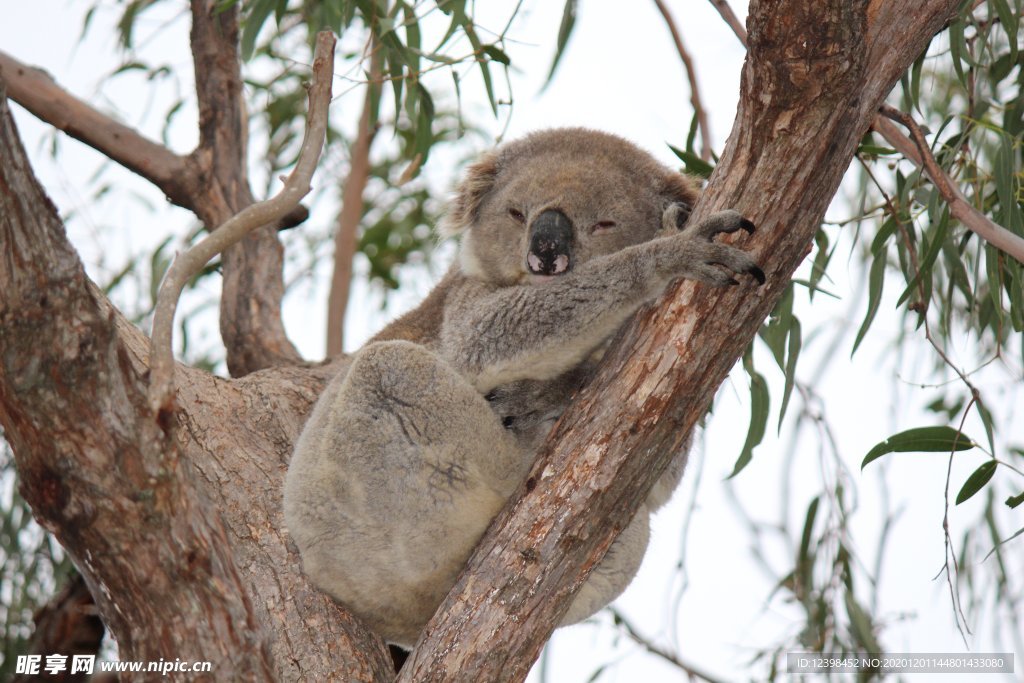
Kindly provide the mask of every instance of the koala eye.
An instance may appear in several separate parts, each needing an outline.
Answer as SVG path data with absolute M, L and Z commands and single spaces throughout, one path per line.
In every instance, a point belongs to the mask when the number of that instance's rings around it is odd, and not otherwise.
M 594 224 L 591 228 L 591 233 L 598 233 L 608 231 L 616 227 L 616 222 L 608 220 L 603 220 L 605 221 L 600 221 Z
M 514 208 L 509 208 L 508 213 L 514 220 L 520 223 L 525 223 L 526 219 L 525 215 L 520 211 Z

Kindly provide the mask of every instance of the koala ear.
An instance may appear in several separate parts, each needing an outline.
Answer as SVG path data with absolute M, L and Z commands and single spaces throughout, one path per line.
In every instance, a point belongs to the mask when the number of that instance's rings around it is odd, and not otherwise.
M 439 222 L 438 230 L 444 238 L 459 234 L 468 228 L 476 218 L 483 199 L 494 185 L 497 174 L 497 154 L 493 151 L 487 153 L 478 161 L 469 166 L 462 181 L 457 188 L 455 196 L 450 203 L 445 214 Z
M 665 205 L 676 203 L 682 204 L 686 206 L 685 219 L 689 216 L 699 197 L 700 188 L 699 181 L 692 177 L 681 173 L 671 172 L 666 175 L 664 186 L 662 191 Z

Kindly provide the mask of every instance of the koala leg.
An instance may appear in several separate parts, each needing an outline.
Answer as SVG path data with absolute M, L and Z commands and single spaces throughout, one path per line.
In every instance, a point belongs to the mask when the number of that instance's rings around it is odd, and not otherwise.
M 285 518 L 291 535 L 300 549 L 305 570 L 313 582 L 339 600 L 389 641 L 410 647 L 453 583 L 488 524 L 524 476 L 533 454 L 523 452 L 481 395 L 440 358 L 422 347 L 402 340 L 372 343 L 355 354 L 346 376 L 336 378 L 322 396 L 300 438 L 287 475 L 285 491 Z
M 564 626 L 577 623 L 589 617 L 610 603 L 622 593 L 632 580 L 639 569 L 648 544 L 649 536 L 649 521 L 650 513 L 646 505 L 641 505 L 630 524 L 626 527 L 611 546 L 602 561 L 592 572 L 573 600 L 560 625 Z
M 692 432 L 680 449 L 670 461 L 666 469 L 653 486 L 645 502 L 652 514 L 667 503 L 680 483 L 689 455 L 693 440 Z

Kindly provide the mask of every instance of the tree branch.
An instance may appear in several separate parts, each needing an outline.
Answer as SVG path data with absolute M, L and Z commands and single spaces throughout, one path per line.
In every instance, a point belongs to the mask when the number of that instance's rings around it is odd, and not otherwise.
M 681 34 L 672 16 L 663 0 L 654 0 L 656 6 L 663 17 L 671 34 L 688 79 L 691 96 L 691 104 L 697 117 L 698 124 L 701 134 L 701 160 L 710 161 L 713 146 L 707 114 L 701 99 L 697 78 L 695 66 L 690 55 L 684 45 Z
M 310 183 L 325 142 L 334 68 L 334 54 L 335 38 L 330 31 L 322 31 L 317 36 L 314 56 L 312 81 L 308 89 L 309 99 L 306 130 L 296 165 L 277 195 L 264 201 L 249 205 L 173 261 L 161 285 L 154 314 L 151 349 L 151 368 L 149 394 L 150 409 L 155 413 L 172 409 L 174 382 L 174 365 L 172 340 L 174 316 L 181 293 L 186 283 L 200 271 L 212 257 L 239 241 L 256 228 L 276 222 L 293 210 L 311 189 Z
M 165 147 L 143 136 L 133 129 L 100 112 L 63 89 L 43 70 L 23 64 L 0 50 L 0 77 L 6 82 L 9 96 L 38 118 L 98 151 L 156 185 L 174 204 L 190 209 L 196 184 L 190 182 L 186 158 L 173 153 Z
M 871 23 L 868 0 L 761 0 L 750 3 L 750 51 L 742 74 L 740 103 L 728 145 L 691 220 L 698 221 L 717 209 L 736 208 L 755 222 L 759 231 L 745 243 L 768 273 L 768 284 L 757 290 L 741 287 L 714 290 L 688 282 L 673 286 L 658 306 L 641 312 L 632 324 L 625 326 L 605 356 L 600 372 L 563 416 L 515 500 L 498 515 L 402 670 L 400 681 L 521 680 L 580 585 L 633 514 L 708 405 L 717 388 L 782 293 L 810 245 L 859 141 L 887 92 L 956 8 L 958 0 L 923 0 L 910 12 L 901 0 L 871 0 L 887 21 Z
M 745 48 L 747 45 L 747 35 L 746 30 L 741 22 L 733 11 L 727 0 L 710 0 L 711 3 L 730 27 Z
M 0 76 L 7 84 L 8 96 L 42 121 L 60 130 L 99 152 L 158 187 L 171 202 L 198 215 L 203 195 L 207 190 L 196 181 L 201 172 L 195 167 L 195 158 L 181 156 L 144 136 L 134 129 L 97 110 L 64 89 L 43 69 L 25 64 L 0 50 Z M 291 228 L 305 221 L 309 210 L 300 206 L 282 219 L 274 228 L 281 230 Z
M 338 216 L 334 242 L 334 267 L 328 300 L 327 319 L 326 356 L 332 357 L 342 353 L 343 348 L 345 316 L 348 304 L 354 257 L 357 245 L 358 228 L 363 214 L 363 196 L 370 174 L 370 150 L 377 128 L 371 124 L 371 111 L 374 88 L 379 88 L 381 65 L 379 51 L 372 49 L 371 41 L 371 60 L 362 112 L 358 124 L 357 136 L 352 147 L 349 172 L 343 184 L 341 209 Z
M 676 655 L 657 645 L 649 639 L 643 636 L 635 627 L 620 611 L 611 608 L 610 611 L 616 624 L 621 627 L 632 640 L 650 653 L 661 658 L 670 664 L 680 669 L 691 681 L 702 680 L 708 683 L 723 683 L 722 680 L 684 661 Z
M 940 167 L 931 152 L 923 132 L 911 116 L 884 104 L 881 109 L 882 115 L 876 118 L 872 127 L 897 150 L 918 167 L 924 170 L 949 205 L 951 213 L 967 228 L 992 245 L 1024 264 L 1024 239 L 992 221 L 972 206 L 954 182 Z M 912 141 L 902 134 L 888 121 L 883 116 L 899 122 L 911 132 Z
M 247 126 L 238 53 L 240 2 L 226 6 L 218 0 L 191 0 L 192 20 L 191 43 L 199 108 L 200 145 L 190 156 L 198 181 L 207 189 L 196 212 L 208 227 L 219 225 L 254 202 L 246 173 Z M 285 334 L 280 312 L 284 288 L 282 271 L 283 251 L 273 225 L 266 225 L 251 232 L 247 237 L 224 252 L 220 326 L 227 354 L 228 369 L 233 376 L 241 376 L 262 368 L 299 362 L 301 358 Z

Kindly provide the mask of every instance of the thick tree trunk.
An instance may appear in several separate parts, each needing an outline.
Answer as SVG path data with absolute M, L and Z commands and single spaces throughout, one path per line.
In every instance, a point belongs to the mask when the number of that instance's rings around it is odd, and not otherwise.
M 210 660 L 214 679 L 378 681 L 393 677 L 384 645 L 306 581 L 281 520 L 281 489 L 294 438 L 333 367 L 276 366 L 231 381 L 179 366 L 176 420 L 159 425 L 145 405 L 146 341 L 88 281 L 49 200 L 34 180 L 14 129 L 0 83 L 0 422 L 14 450 L 25 496 L 38 518 L 69 549 L 127 660 Z M 574 592 L 636 509 L 778 297 L 807 249 L 859 139 L 887 91 L 957 7 L 956 0 L 923 0 L 910 9 L 900 0 L 764 0 L 750 3 L 750 54 L 744 68 L 740 108 L 727 149 L 694 218 L 724 207 L 738 208 L 761 228 L 747 243 L 770 277 L 768 285 L 718 291 L 687 284 L 677 287 L 621 335 L 598 378 L 566 415 L 515 502 L 500 515 L 404 668 L 403 680 L 522 680 Z M 247 304 L 245 282 L 266 272 L 280 280 L 279 247 L 260 236 L 224 263 L 238 270 L 237 281 L 225 285 L 225 337 L 238 375 L 295 357 L 280 328 L 278 285 L 254 282 L 260 289 Z M 229 82 L 221 93 L 230 100 L 214 106 L 219 91 L 199 94 L 225 118 L 200 120 L 229 144 L 242 119 Z M 226 205 L 252 200 L 236 165 L 217 177 Z M 193 0 L 194 11 L 222 28 L 196 42 L 234 40 L 235 18 L 213 20 L 212 3 Z M 210 61 L 235 70 L 233 47 L 224 44 L 209 53 Z

